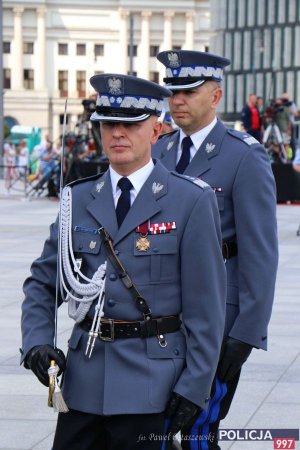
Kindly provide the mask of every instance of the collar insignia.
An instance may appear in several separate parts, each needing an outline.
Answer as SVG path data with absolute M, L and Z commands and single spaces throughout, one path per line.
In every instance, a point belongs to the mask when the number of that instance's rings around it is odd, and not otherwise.
M 173 147 L 174 141 L 170 141 L 167 146 L 167 151 L 168 151 Z
M 152 190 L 153 194 L 157 194 L 158 193 L 163 189 L 164 185 L 162 185 L 159 183 L 154 182 L 152 186 Z
M 207 153 L 211 153 L 214 149 L 215 148 L 215 144 L 211 143 L 207 143 L 206 146 L 205 150 Z
M 99 183 L 97 183 L 96 187 L 96 191 L 99 193 L 102 189 L 104 185 L 104 181 L 103 181 Z

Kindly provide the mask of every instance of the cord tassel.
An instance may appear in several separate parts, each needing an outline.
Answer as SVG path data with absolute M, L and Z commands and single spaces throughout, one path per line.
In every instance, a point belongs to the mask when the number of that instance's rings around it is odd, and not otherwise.
M 48 406 L 53 407 L 56 412 L 60 412 L 65 413 L 69 411 L 69 410 L 63 398 L 61 390 L 59 386 L 57 376 L 59 369 L 54 360 L 51 360 L 50 367 L 48 370 L 49 378 L 49 387 Z

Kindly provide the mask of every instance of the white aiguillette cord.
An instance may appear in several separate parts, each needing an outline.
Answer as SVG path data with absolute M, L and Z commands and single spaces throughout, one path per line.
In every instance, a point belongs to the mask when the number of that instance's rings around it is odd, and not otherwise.
M 49 380 L 48 406 L 53 407 L 55 411 L 60 412 L 68 412 L 69 410 L 64 400 L 59 386 L 57 377 L 59 369 L 54 360 L 51 360 L 50 366 L 48 370 Z M 66 119 L 67 117 L 67 100 L 66 98 L 65 103 L 63 125 L 62 141 L 62 145 L 60 174 L 60 189 L 59 196 L 61 197 L 63 186 L 63 168 L 64 164 L 65 142 Z M 59 280 L 59 250 L 57 253 L 57 262 L 56 283 L 55 306 L 55 318 L 54 341 L 54 348 L 57 349 L 57 326 L 58 304 Z M 59 212 L 58 242 L 60 242 L 60 227 L 61 215 Z

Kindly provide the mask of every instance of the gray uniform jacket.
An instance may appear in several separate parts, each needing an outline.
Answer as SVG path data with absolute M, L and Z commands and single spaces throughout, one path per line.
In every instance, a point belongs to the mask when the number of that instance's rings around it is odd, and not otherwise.
M 91 360 L 84 356 L 88 335 L 79 325 L 75 325 L 70 338 L 66 369 L 63 384 L 63 392 L 66 403 L 71 408 L 85 412 L 108 415 L 117 414 L 155 413 L 163 411 L 173 390 L 204 408 L 207 404 L 221 346 L 225 320 L 226 272 L 221 252 L 221 239 L 220 222 L 215 195 L 211 188 L 200 181 L 200 186 L 185 177 L 167 171 L 160 162 L 156 161 L 155 167 L 136 198 L 119 230 L 118 230 L 109 171 L 102 175 L 73 184 L 72 236 L 74 252 L 83 259 L 82 270 L 90 279 L 97 268 L 108 258 L 99 234 L 92 233 L 102 224 L 112 237 L 115 249 L 121 261 L 151 309 L 153 317 L 182 314 L 184 329 L 166 335 L 167 345 L 164 349 L 159 345 L 157 337 L 117 339 L 113 342 L 104 342 L 97 338 Z M 23 355 L 37 344 L 53 344 L 57 240 L 57 222 L 51 226 L 51 234 L 46 242 L 41 256 L 32 264 L 30 277 L 24 283 L 25 298 L 22 308 Z M 129 292 L 118 278 L 109 260 L 107 268 L 104 312 L 106 317 L 128 321 L 142 320 L 141 314 L 137 309 Z M 151 245 L 147 252 L 139 251 L 135 245 L 137 237 L 136 227 L 148 221 L 152 223 L 175 222 L 175 228 L 168 233 L 148 235 Z
M 185 174 L 200 178 L 212 186 L 216 193 L 221 220 L 222 236 L 223 240 L 236 242 L 239 254 L 226 262 L 227 275 L 227 300 L 225 334 L 259 348 L 267 350 L 267 330 L 272 308 L 278 260 L 277 225 L 276 216 L 276 188 L 268 156 L 263 146 L 248 134 L 228 129 L 219 120 L 208 135 L 186 169 Z M 153 157 L 159 158 L 168 170 L 175 170 L 177 149 L 179 140 L 179 130 L 160 138 L 153 148 Z

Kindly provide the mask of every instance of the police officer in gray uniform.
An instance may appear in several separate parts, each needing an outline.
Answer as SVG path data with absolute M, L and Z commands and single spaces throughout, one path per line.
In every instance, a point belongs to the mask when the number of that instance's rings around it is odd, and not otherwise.
M 221 83 L 224 67 L 230 63 L 228 59 L 211 54 L 193 51 L 170 51 L 160 52 L 156 58 L 166 66 L 165 84 L 174 94 L 169 99 L 170 111 L 173 119 L 179 129 L 161 137 L 153 147 L 153 157 L 159 158 L 166 168 L 194 177 L 198 177 L 210 184 L 215 192 L 220 213 L 223 243 L 223 255 L 226 262 L 227 276 L 227 300 L 225 334 L 216 378 L 209 407 L 195 422 L 192 433 L 197 435 L 210 434 L 208 441 L 199 442 L 199 448 L 218 449 L 217 438 L 219 421 L 227 415 L 239 378 L 241 367 L 248 357 L 253 347 L 267 350 L 267 330 L 272 308 L 278 259 L 278 250 L 276 226 L 276 204 L 275 185 L 268 156 L 264 148 L 250 135 L 226 128 L 216 116 L 216 108 L 222 96 Z M 182 443 L 183 448 L 190 448 L 189 441 Z
M 60 217 L 52 226 L 41 256 L 32 264 L 31 275 L 24 283 L 25 298 L 22 308 L 23 361 L 26 368 L 30 368 L 44 385 L 50 381 L 47 372 L 52 359 L 64 371 L 62 390 L 69 412 L 59 414 L 52 450 L 157 450 L 171 445 L 172 436 L 207 406 L 221 347 L 225 318 L 226 274 L 221 248 L 220 220 L 215 195 L 211 187 L 197 178 L 171 173 L 159 162 L 151 159 L 151 144 L 155 143 L 161 131 L 160 116 L 164 98 L 172 94 L 169 90 L 151 82 L 136 77 L 114 74 L 102 74 L 91 77 L 91 84 L 99 94 L 92 120 L 100 121 L 102 142 L 111 165 L 106 173 L 78 181 L 64 188 L 61 196 Z M 58 270 L 64 299 L 69 302 L 69 315 L 76 321 L 69 341 L 67 362 L 61 350 L 53 347 L 55 328 L 55 281 Z

